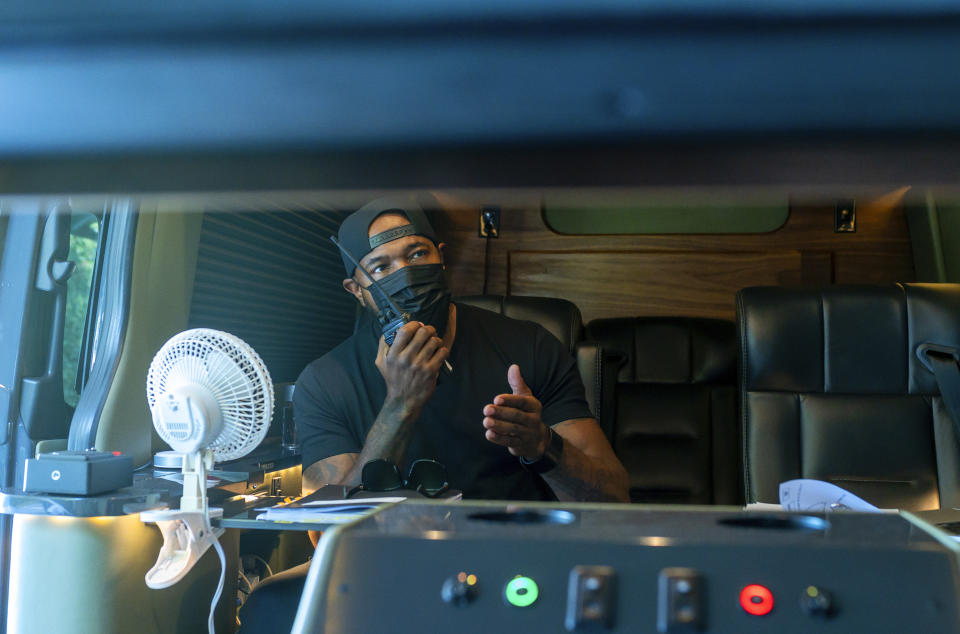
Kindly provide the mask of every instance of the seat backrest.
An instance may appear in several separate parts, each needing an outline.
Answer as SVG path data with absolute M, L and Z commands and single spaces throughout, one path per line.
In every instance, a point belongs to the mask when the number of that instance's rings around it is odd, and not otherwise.
M 736 400 L 736 339 L 734 323 L 710 318 L 602 318 L 591 321 L 586 328 L 587 339 L 598 342 L 608 354 L 618 350 L 624 359 L 616 380 L 612 422 L 612 443 L 615 451 L 629 473 L 632 501 L 650 503 L 733 504 L 740 502 Z
M 919 344 L 960 345 L 960 284 L 900 284 L 874 287 L 835 286 L 817 290 L 760 287 L 744 289 L 736 296 L 741 360 L 741 422 L 743 437 L 744 473 L 747 501 L 778 502 L 778 483 L 795 478 L 810 478 L 828 481 L 849 490 L 880 507 L 919 510 L 956 506 L 960 501 L 958 494 L 958 444 L 934 378 L 915 355 Z
M 584 386 L 587 403 L 597 419 L 601 420 L 607 401 L 607 392 L 604 387 L 605 381 L 611 373 L 601 348 L 595 344 L 583 342 L 583 323 L 579 308 L 573 303 L 565 299 L 530 296 L 475 295 L 455 297 L 454 301 L 496 312 L 515 319 L 532 321 L 541 325 L 557 338 L 576 358 L 580 375 Z
M 573 353 L 577 343 L 583 339 L 583 324 L 580 310 L 574 303 L 564 299 L 548 297 L 501 295 L 475 295 L 455 297 L 454 301 L 496 312 L 514 319 L 532 321 L 540 324 L 555 336 Z

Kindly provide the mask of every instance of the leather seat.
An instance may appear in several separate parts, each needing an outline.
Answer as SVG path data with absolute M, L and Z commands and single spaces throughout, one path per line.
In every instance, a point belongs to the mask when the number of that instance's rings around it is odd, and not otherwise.
M 565 299 L 545 297 L 502 295 L 455 296 L 454 301 L 499 313 L 514 319 L 532 321 L 541 325 L 565 345 L 576 358 L 580 375 L 584 385 L 586 401 L 599 422 L 612 403 L 612 394 L 608 396 L 604 388 L 607 381 L 612 380 L 613 369 L 607 361 L 602 347 L 595 342 L 584 342 L 584 329 L 580 311 L 575 304 Z
M 475 295 L 456 297 L 452 300 L 456 303 L 463 303 L 501 314 L 514 319 L 532 321 L 540 324 L 555 336 L 573 352 L 577 343 L 583 339 L 583 324 L 580 311 L 575 304 L 565 299 L 546 297 L 503 295 Z
M 812 478 L 834 483 L 881 507 L 920 510 L 958 506 L 958 443 L 934 377 L 915 356 L 918 345 L 928 343 L 956 346 L 960 343 L 960 284 L 900 284 L 880 287 L 830 287 L 820 290 L 762 287 L 743 289 L 737 296 L 742 378 L 741 391 L 745 488 L 747 501 L 778 502 L 778 483 L 795 478 Z
M 606 410 L 613 415 L 604 424 L 612 430 L 612 446 L 629 473 L 631 500 L 635 502 L 685 504 L 740 504 L 736 400 L 736 338 L 734 324 L 729 320 L 679 318 L 614 318 L 593 320 L 587 326 L 586 337 L 599 343 L 609 356 L 619 351 L 624 359 L 616 378 L 614 405 Z

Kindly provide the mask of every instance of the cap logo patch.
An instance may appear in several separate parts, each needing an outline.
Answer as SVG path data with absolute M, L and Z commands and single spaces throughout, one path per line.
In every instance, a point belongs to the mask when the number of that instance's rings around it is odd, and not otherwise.
M 411 235 L 416 235 L 417 231 L 413 224 L 406 224 L 388 230 L 369 237 L 369 245 L 371 250 L 383 244 L 397 239 L 403 237 Z

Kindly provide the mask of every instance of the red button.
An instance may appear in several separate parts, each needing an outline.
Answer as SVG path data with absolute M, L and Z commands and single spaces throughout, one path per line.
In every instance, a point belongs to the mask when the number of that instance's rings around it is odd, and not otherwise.
M 742 607 L 747 613 L 757 616 L 762 616 L 767 614 L 773 609 L 774 601 L 771 591 L 762 585 L 752 584 L 743 588 L 740 594 L 740 603 Z

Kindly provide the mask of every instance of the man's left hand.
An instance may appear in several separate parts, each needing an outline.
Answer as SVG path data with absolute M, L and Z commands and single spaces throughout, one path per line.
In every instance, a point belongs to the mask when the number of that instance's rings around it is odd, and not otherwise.
M 550 436 L 548 428 L 541 419 L 542 406 L 523 379 L 518 366 L 515 364 L 508 367 L 507 378 L 513 394 L 501 394 L 495 397 L 493 403 L 483 407 L 485 436 L 488 441 L 507 447 L 511 454 L 532 461 L 539 459 L 546 449 Z

